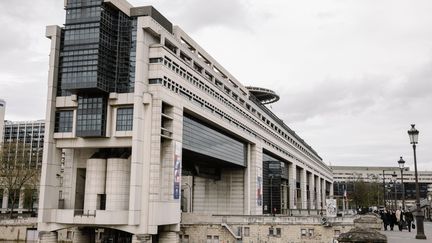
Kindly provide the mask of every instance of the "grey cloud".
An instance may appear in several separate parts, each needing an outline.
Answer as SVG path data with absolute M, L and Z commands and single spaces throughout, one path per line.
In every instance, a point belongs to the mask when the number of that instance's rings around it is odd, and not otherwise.
M 0 42 L 0 53 L 2 54 L 0 58 L 0 98 L 6 99 L 7 103 L 6 119 L 44 119 L 44 114 L 46 85 L 48 65 L 47 67 L 49 48 L 49 40 L 45 38 L 45 25 L 58 24 L 63 23 L 64 19 L 63 1 L 53 0 L 16 0 L 14 1 L 0 1 L 0 22 L 2 26 Z
M 169 19 L 189 32 L 193 32 L 212 27 L 223 27 L 232 28 L 238 30 L 250 30 L 255 17 L 258 16 L 265 18 L 269 18 L 269 14 L 256 12 L 246 0 L 225 0 L 213 1 L 191 0 L 163 0 L 161 1 L 152 1 L 144 3 L 146 4 L 152 4 L 162 12 Z M 131 1 L 134 5 L 138 6 L 143 4 L 142 1 Z
M 374 105 L 384 95 L 386 83 L 390 82 L 383 77 L 372 76 L 361 79 L 349 79 L 343 80 L 330 78 L 319 83 L 310 89 L 299 92 L 289 92 L 280 96 L 288 98 L 282 100 L 275 107 L 279 112 L 283 113 L 290 122 L 294 122 L 303 121 L 318 116 L 324 116 L 330 114 L 344 114 L 361 113 Z

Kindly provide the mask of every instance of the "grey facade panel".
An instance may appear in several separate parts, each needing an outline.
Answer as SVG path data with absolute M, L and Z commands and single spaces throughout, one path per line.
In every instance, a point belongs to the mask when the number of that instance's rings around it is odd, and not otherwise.
M 185 116 L 183 122 L 183 148 L 208 156 L 212 157 L 238 165 L 242 166 L 246 166 L 246 144 L 228 136 L 194 119 Z

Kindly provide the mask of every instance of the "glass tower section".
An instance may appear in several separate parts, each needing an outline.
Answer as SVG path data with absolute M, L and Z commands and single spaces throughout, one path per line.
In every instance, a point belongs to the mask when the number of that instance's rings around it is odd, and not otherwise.
M 83 137 L 105 136 L 107 99 L 110 92 L 125 93 L 134 92 L 135 64 L 136 17 L 130 17 L 103 0 L 68 0 L 66 6 L 66 23 L 62 33 L 59 66 L 59 73 L 57 94 L 61 96 L 76 94 L 78 98 L 78 108 L 76 122 L 76 135 Z

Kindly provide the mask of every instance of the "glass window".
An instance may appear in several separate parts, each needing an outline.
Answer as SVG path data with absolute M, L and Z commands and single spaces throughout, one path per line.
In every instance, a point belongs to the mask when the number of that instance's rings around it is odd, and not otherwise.
M 68 110 L 66 111 L 60 111 L 56 112 L 55 119 L 55 132 L 72 132 L 73 120 L 73 112 L 72 110 Z
M 117 109 L 116 128 L 117 131 L 131 131 L 133 127 L 133 107 L 127 107 L 123 108 L 119 108 Z

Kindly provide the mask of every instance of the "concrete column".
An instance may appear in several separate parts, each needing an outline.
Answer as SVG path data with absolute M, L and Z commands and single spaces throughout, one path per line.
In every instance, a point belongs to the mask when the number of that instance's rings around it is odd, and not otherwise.
M 250 145 L 251 149 L 251 153 L 250 164 L 248 164 L 248 168 L 250 177 L 249 192 L 250 190 L 250 215 L 261 215 L 263 212 L 263 185 L 262 154 L 262 148 L 260 144 Z
M 106 210 L 127 210 L 129 206 L 130 175 L 130 162 L 128 159 L 114 158 L 108 158 L 107 161 L 107 171 L 106 178 L 107 176 L 106 185 Z
M 91 242 L 91 238 L 90 233 L 88 230 L 80 229 L 76 229 L 78 230 L 74 231 L 73 238 L 73 243 L 89 243 Z
M 57 243 L 58 241 L 58 239 L 57 232 L 41 231 L 39 233 L 39 238 L 38 243 Z
M 307 172 L 305 168 L 303 168 L 302 167 L 300 176 L 301 190 L 301 201 L 302 203 L 301 208 L 303 209 L 307 209 L 307 186 Z
M 324 210 L 326 201 L 325 192 L 325 180 L 323 179 L 321 179 L 321 193 L 322 207 Z
M 309 184 L 310 202 L 310 209 L 315 209 L 316 202 L 315 195 L 315 176 L 312 172 L 309 176 Z
M 3 200 L 2 201 L 2 206 L 1 204 L 2 209 L 1 211 L 2 213 L 6 213 L 6 212 L 8 205 L 8 193 L 7 189 L 4 189 L 3 191 L 3 195 L 1 195 L 0 196 L 2 196 Z
M 178 232 L 174 232 L 170 231 L 172 232 L 160 232 L 159 235 L 159 243 L 179 243 L 179 234 Z
M 151 243 L 152 241 L 152 239 L 150 235 L 133 235 L 132 238 L 132 243 Z
M 48 26 L 46 29 L 46 37 L 51 38 L 51 43 L 49 63 L 48 84 L 47 101 L 45 122 L 45 126 L 43 156 L 40 184 L 38 218 L 38 223 L 50 222 L 53 219 L 52 212 L 58 208 L 59 188 L 59 183 L 56 175 L 60 173 L 61 149 L 56 148 L 54 137 L 57 86 L 58 76 L 58 66 L 60 53 L 61 29 L 59 26 Z M 43 227 L 43 224 L 38 224 L 38 230 L 42 232 L 49 229 Z
M 94 158 L 94 159 L 87 159 L 86 172 L 85 190 L 84 205 L 84 213 L 88 213 L 93 214 L 95 210 L 99 209 L 98 207 L 100 203 L 98 198 L 98 194 L 105 194 L 106 174 L 106 159 L 99 159 Z
M 322 205 L 321 202 L 322 204 L 321 189 L 321 179 L 318 175 L 316 182 L 317 182 L 316 186 L 317 190 L 316 196 L 317 194 L 317 209 L 322 209 Z
M 297 174 L 296 165 L 290 162 L 288 171 L 289 175 L 289 203 L 290 203 L 289 207 L 290 209 L 294 209 L 298 208 L 296 206 L 297 197 L 296 199 L 296 190 Z
M 24 189 L 21 189 L 19 195 L 18 203 L 18 207 L 17 209 L 19 213 L 22 213 L 24 206 L 24 200 L 25 196 Z
M 333 197 L 334 195 L 334 187 L 333 183 L 330 182 L 329 186 L 330 184 L 330 196 Z

